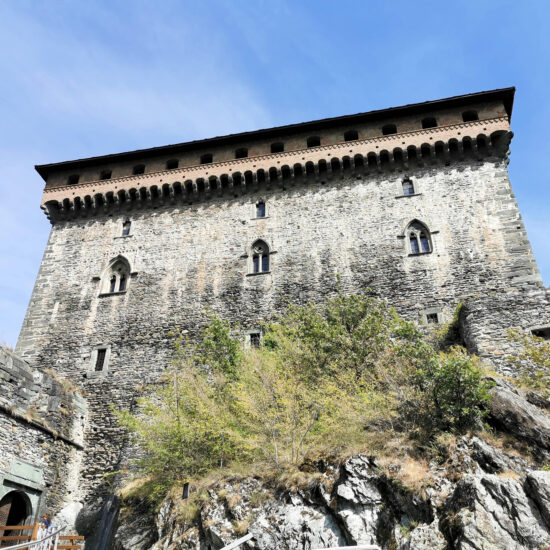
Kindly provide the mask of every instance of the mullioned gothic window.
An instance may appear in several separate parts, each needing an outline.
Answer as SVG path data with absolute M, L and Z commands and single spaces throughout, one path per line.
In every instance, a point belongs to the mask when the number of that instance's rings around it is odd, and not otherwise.
M 409 248 L 409 252 L 412 254 L 424 254 L 432 252 L 432 245 L 429 230 L 421 223 L 417 221 L 413 221 L 408 227 L 405 233 Z
M 120 256 L 114 260 L 113 260 L 106 270 L 103 281 L 101 294 L 112 294 L 126 291 L 128 286 L 128 282 L 130 275 L 130 266 L 127 260 L 124 257 Z
M 256 274 L 264 273 L 269 272 L 270 268 L 270 253 L 268 245 L 262 240 L 256 240 L 252 246 L 251 254 L 252 258 L 252 266 L 251 273 Z

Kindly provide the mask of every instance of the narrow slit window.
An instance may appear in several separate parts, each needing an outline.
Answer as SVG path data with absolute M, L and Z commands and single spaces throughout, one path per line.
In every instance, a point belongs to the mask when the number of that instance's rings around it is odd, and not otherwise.
M 97 350 L 96 360 L 95 365 L 95 371 L 102 371 L 105 365 L 106 353 L 106 348 L 102 348 Z
M 130 233 L 131 226 L 131 222 L 128 220 L 124 222 L 122 228 L 122 236 L 128 236 Z
M 266 207 L 265 203 L 266 202 L 260 201 L 256 204 L 256 217 L 259 218 L 264 218 L 266 215 Z

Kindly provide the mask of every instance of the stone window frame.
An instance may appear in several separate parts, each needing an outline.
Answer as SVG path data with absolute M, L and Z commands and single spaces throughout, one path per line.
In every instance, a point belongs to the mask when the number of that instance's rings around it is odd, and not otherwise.
M 91 352 L 88 370 L 88 375 L 93 377 L 97 377 L 106 375 L 109 370 L 110 361 L 111 353 L 111 344 L 99 344 L 93 348 Z M 98 371 L 95 368 L 99 349 L 100 350 L 106 350 L 105 357 L 102 369 Z
M 250 277 L 260 276 L 270 274 L 273 270 L 273 256 L 276 252 L 273 247 L 265 236 L 259 236 L 252 241 L 243 257 L 247 258 L 247 276 Z M 253 249 L 256 244 L 262 242 L 267 248 L 268 264 L 268 270 L 265 271 L 261 270 L 257 272 L 254 271 L 254 258 L 255 254 Z
M 430 308 L 425 308 L 419 312 L 419 320 L 421 325 L 426 326 L 439 326 L 445 323 L 445 318 L 443 310 L 441 307 L 432 307 Z M 438 319 L 437 323 L 429 323 L 428 316 L 436 314 Z
M 130 262 L 124 256 L 120 254 L 110 261 L 100 277 L 94 277 L 94 280 L 100 279 L 100 288 L 99 297 L 106 297 L 126 294 L 129 288 L 131 279 L 135 277 L 137 273 L 131 270 Z M 113 271 L 117 264 L 123 264 L 126 268 L 123 270 L 117 270 L 121 274 L 120 276 Z M 120 290 L 122 279 L 124 276 L 124 288 Z M 111 290 L 113 281 L 113 277 L 115 279 L 114 284 L 114 290 Z
M 397 181 L 396 194 L 395 198 L 408 198 L 422 195 L 420 188 L 419 180 L 417 178 L 413 179 L 407 173 L 403 178 L 399 178 Z M 413 194 L 404 194 L 403 185 L 408 179 L 413 186 Z
M 259 334 L 260 336 L 260 344 L 263 340 L 263 335 L 264 337 L 263 331 L 261 327 L 256 327 L 258 328 L 252 328 L 245 331 L 245 336 L 244 345 L 245 349 L 251 349 L 255 346 L 252 346 L 252 335 L 255 334 Z
M 405 240 L 405 245 L 408 256 L 421 256 L 431 254 L 435 251 L 433 235 L 439 231 L 430 231 L 430 230 L 427 224 L 415 218 L 408 223 L 402 236 Z M 423 231 L 425 232 L 427 239 L 429 251 L 421 251 L 421 241 L 420 237 Z M 419 252 L 412 251 L 411 240 L 411 233 L 415 233 L 417 242 L 419 246 Z M 417 229 L 413 230 L 413 226 L 420 225 L 424 230 Z

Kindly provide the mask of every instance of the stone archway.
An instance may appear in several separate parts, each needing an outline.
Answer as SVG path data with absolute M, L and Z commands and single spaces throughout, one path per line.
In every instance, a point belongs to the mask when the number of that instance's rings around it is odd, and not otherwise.
M 17 525 L 24 525 L 26 521 L 32 514 L 32 508 L 28 497 L 21 491 L 14 490 L 6 494 L 0 501 L 0 525 L 8 525 L 12 526 Z

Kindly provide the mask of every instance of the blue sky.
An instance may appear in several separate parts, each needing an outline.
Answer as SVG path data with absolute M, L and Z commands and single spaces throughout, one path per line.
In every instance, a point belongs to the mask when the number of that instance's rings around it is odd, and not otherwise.
M 550 5 L 544 1 L 386 1 L 264 0 L 50 1 L 3 0 L 0 4 L 0 232 L 0 342 L 15 345 L 49 233 L 49 224 L 39 207 L 43 182 L 34 171 L 33 165 L 92 156 L 388 107 L 507 86 L 516 86 L 510 176 L 546 286 L 550 283 L 550 173 L 545 161 L 550 157 Z

